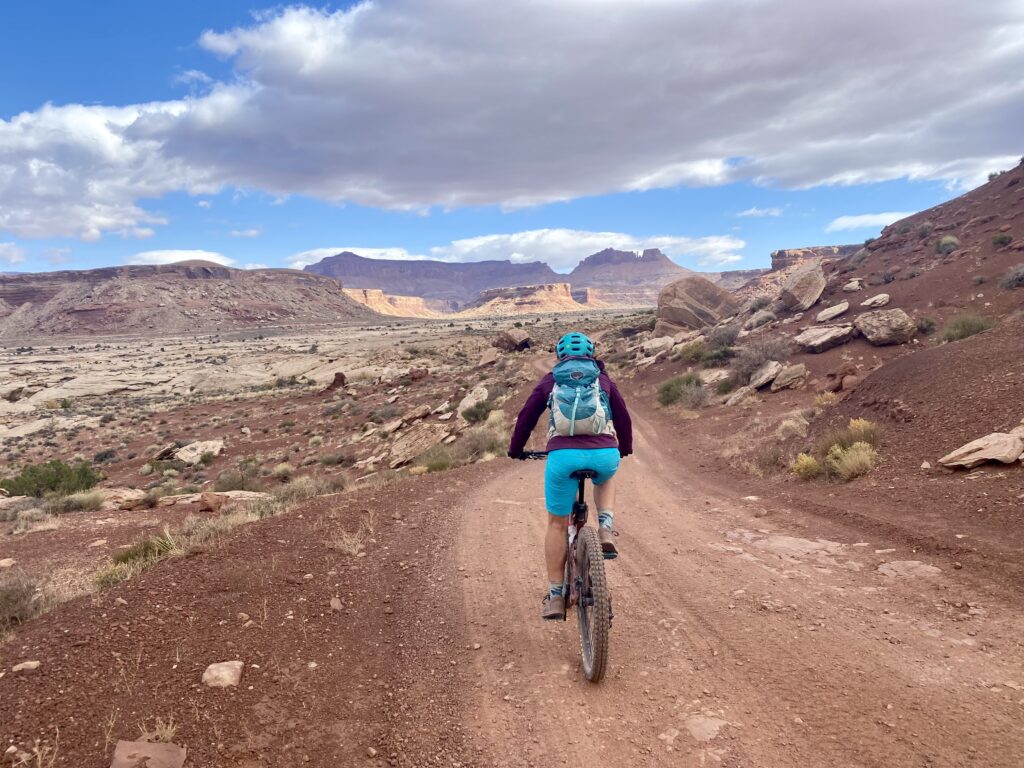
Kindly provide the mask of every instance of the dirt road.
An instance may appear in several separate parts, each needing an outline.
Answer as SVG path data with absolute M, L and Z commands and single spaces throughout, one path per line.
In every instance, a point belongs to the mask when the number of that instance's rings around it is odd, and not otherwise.
M 720 487 L 700 475 L 695 457 L 668 457 L 680 444 L 640 417 L 636 456 L 623 464 L 618 503 L 621 557 L 608 565 L 615 604 L 610 673 L 599 687 L 587 683 L 580 673 L 575 623 L 540 623 L 538 613 L 542 587 L 542 465 L 513 464 L 467 498 L 456 513 L 461 525 L 456 559 L 467 575 L 462 596 L 468 637 L 478 644 L 465 696 L 468 738 L 485 765 L 951 766 L 1019 766 L 1024 752 L 1024 669 L 1021 664 L 1020 617 L 1007 606 L 977 604 L 958 582 L 950 563 L 921 561 L 913 552 L 835 528 L 746 495 L 742 487 Z
M 315 500 L 290 514 L 242 527 L 220 545 L 165 562 L 103 593 L 73 601 L 17 630 L 0 648 L 0 742 L 14 747 L 8 765 L 41 738 L 54 767 L 107 768 L 116 740 L 135 738 L 158 717 L 176 723 L 175 742 L 189 748 L 189 768 L 267 768 L 280 765 L 469 768 L 568 765 L 789 767 L 1019 766 L 1024 752 L 1024 610 L 1005 584 L 990 590 L 986 575 L 938 556 L 915 554 L 904 542 L 889 542 L 818 514 L 750 496 L 743 483 L 706 470 L 673 425 L 637 414 L 636 453 L 622 467 L 617 518 L 622 556 L 608 566 L 615 604 L 609 675 L 596 687 L 579 672 L 576 625 L 541 622 L 542 465 L 498 460 Z M 238 688 L 209 689 L 199 682 L 208 663 L 242 659 L 246 672 Z M 370 519 L 374 534 L 358 557 L 343 553 L 332 540 Z M 27 659 L 41 663 L 33 672 L 13 670 Z

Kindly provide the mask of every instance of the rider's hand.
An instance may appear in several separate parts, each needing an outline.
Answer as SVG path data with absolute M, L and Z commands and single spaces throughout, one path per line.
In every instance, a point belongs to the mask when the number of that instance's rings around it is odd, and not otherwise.
M 525 453 L 521 452 L 523 451 L 518 452 L 514 452 L 509 450 L 507 454 L 509 458 L 517 460 L 525 460 L 526 458 Z
M 620 458 L 624 458 L 628 456 L 632 455 L 632 452 L 625 452 L 621 450 L 619 451 L 620 455 Z

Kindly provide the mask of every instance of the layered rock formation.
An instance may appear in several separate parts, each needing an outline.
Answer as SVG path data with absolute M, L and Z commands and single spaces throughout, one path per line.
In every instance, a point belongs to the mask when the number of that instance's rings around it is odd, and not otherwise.
M 661 293 L 658 300 L 657 321 L 653 337 L 671 336 L 684 329 L 698 329 L 708 325 L 713 325 L 736 313 L 739 308 L 735 298 L 728 292 L 701 277 L 695 276 L 684 278 L 669 285 Z
M 560 278 L 548 265 L 541 262 L 515 263 L 508 261 L 487 261 L 463 263 L 451 263 L 425 260 L 419 261 L 371 259 L 346 251 L 305 267 L 305 271 L 336 278 L 350 288 L 365 288 L 378 289 L 387 294 L 401 296 L 412 296 L 449 301 L 459 306 L 474 302 L 481 292 L 489 289 L 554 283 Z
M 435 318 L 443 316 L 441 312 L 428 306 L 428 301 L 418 296 L 398 296 L 387 294 L 378 289 L 354 288 L 344 288 L 344 293 L 349 297 L 379 314 L 390 316 L 421 318 Z
M 856 252 L 861 246 L 857 245 L 839 245 L 835 246 L 819 246 L 776 250 L 771 253 L 771 271 L 780 271 L 798 265 L 813 261 L 819 261 L 825 258 L 844 258 Z
M 26 339 L 34 336 L 112 334 L 166 334 L 216 331 L 299 323 L 367 322 L 379 317 L 344 294 L 341 285 L 333 279 L 293 270 L 238 270 L 203 261 L 189 261 L 168 265 L 115 267 L 91 270 L 9 275 L 0 278 L 0 337 Z
M 556 283 L 552 284 L 493 289 L 482 292 L 474 304 L 460 312 L 460 316 L 471 317 L 573 311 L 583 310 L 588 308 L 574 300 L 568 283 Z

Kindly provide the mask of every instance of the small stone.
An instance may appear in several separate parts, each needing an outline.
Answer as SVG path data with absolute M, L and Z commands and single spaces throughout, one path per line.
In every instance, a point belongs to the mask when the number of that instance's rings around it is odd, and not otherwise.
M 33 671 L 41 667 L 41 662 L 33 660 L 34 661 L 27 661 L 17 664 L 12 667 L 12 672 Z
M 209 687 L 229 687 L 239 685 L 243 668 L 243 662 L 238 660 L 210 664 L 202 675 L 202 682 Z
M 330 601 L 330 606 L 332 611 L 339 612 L 343 610 L 343 605 L 341 600 L 337 597 L 332 597 Z
M 11 568 L 16 564 L 16 560 L 12 558 L 5 558 L 0 560 L 0 568 Z
M 116 597 L 114 601 L 115 604 L 121 606 L 127 605 L 128 603 L 127 601 L 120 597 Z
M 237 616 L 238 620 L 244 623 L 250 620 L 250 616 L 244 612 L 240 612 Z
M 106 539 L 96 539 L 88 544 L 88 548 L 94 548 L 104 546 L 108 543 Z
M 931 464 L 927 461 L 923 461 L 920 468 L 924 470 L 927 470 L 931 468 Z
M 372 747 L 367 747 L 367 748 L 366 752 L 367 756 L 372 758 L 376 756 L 378 752 L 376 749 L 371 746 Z
M 393 610 L 390 606 L 386 606 L 384 609 L 384 613 L 389 615 L 393 614 Z
M 475 650 L 480 650 L 482 647 L 480 643 L 474 643 L 472 647 L 474 651 Z

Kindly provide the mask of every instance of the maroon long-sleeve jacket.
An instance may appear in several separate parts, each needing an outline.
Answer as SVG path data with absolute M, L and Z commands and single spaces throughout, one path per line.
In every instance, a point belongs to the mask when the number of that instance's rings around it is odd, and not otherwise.
M 622 457 L 632 454 L 632 430 L 631 419 L 625 402 L 615 384 L 605 371 L 603 361 L 596 361 L 601 371 L 598 384 L 608 396 L 612 412 L 612 419 L 616 435 L 556 436 L 548 439 L 547 450 L 603 448 L 617 447 Z M 510 442 L 509 455 L 514 456 L 521 454 L 538 420 L 547 408 L 554 383 L 553 375 L 549 373 L 544 376 L 531 393 L 519 414 Z

